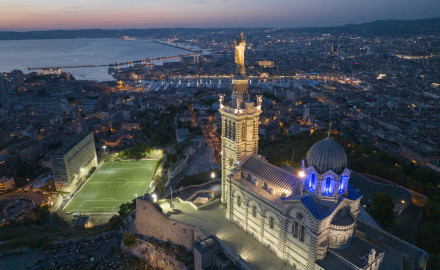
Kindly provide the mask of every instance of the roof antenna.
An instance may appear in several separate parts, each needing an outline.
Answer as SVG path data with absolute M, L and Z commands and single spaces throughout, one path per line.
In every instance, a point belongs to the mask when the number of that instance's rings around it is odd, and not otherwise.
M 328 133 L 327 139 L 328 138 L 330 138 L 331 132 L 332 123 L 330 122 Z

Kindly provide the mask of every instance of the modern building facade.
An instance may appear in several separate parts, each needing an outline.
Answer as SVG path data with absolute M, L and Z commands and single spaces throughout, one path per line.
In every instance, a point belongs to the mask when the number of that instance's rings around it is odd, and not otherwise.
M 77 137 L 66 143 L 51 156 L 52 170 L 56 188 L 58 191 L 71 192 L 75 192 L 80 186 L 82 182 L 92 168 L 98 165 L 93 132 L 83 136 Z

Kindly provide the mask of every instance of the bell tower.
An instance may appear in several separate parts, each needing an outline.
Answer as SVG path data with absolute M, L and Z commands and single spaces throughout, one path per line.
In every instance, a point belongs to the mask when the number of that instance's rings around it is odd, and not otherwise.
M 256 155 L 258 152 L 258 136 L 259 116 L 261 113 L 262 96 L 257 96 L 257 102 L 249 101 L 248 86 L 248 80 L 245 76 L 244 71 L 244 46 L 245 42 L 242 34 L 236 40 L 236 64 L 241 68 L 237 68 L 237 74 L 232 82 L 233 89 L 230 103 L 225 104 L 225 95 L 220 95 L 219 101 L 220 105 L 219 111 L 221 115 L 222 123 L 222 137 L 221 135 L 222 144 L 222 202 L 227 203 L 226 198 L 228 198 L 229 187 L 228 182 L 230 181 L 229 176 L 240 160 L 249 155 Z

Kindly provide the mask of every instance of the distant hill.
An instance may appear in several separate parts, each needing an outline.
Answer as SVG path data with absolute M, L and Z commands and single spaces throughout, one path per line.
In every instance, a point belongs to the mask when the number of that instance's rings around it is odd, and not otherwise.
M 359 24 L 349 24 L 344 26 L 338 27 L 342 30 L 350 30 L 356 32 L 361 32 L 375 34 L 413 34 L 440 33 L 440 17 L 435 18 L 415 20 L 379 20 L 367 23 Z
M 95 29 L 73 30 L 58 30 L 36 31 L 23 32 L 5 31 L 0 31 L 0 40 L 46 39 L 65 39 L 88 38 L 120 38 L 124 36 L 162 38 L 178 32 L 183 33 L 198 33 L 227 30 L 235 32 L 246 31 L 258 31 L 258 29 L 242 28 L 219 28 L 215 29 L 197 28 L 159 28 L 157 29 Z M 440 34 L 440 17 L 435 18 L 414 20 L 381 20 L 360 24 L 350 24 L 334 27 L 316 27 L 294 28 L 283 28 L 278 31 L 305 33 L 303 32 L 316 33 L 353 33 L 379 35 L 395 35 L 418 34 Z
M 300 28 L 284 29 L 280 31 L 290 31 L 299 33 L 303 32 L 316 33 L 352 33 L 378 35 L 401 35 L 424 34 L 440 34 L 440 16 L 435 18 L 412 20 L 379 20 L 367 23 L 357 24 L 349 24 L 341 26 L 331 27 L 310 27 Z

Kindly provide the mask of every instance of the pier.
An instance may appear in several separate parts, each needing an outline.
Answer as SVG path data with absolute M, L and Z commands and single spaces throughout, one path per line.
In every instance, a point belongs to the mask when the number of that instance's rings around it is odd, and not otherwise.
M 140 60 L 131 61 L 116 63 L 105 64 L 83 65 L 60 66 L 44 67 L 28 67 L 28 70 L 54 70 L 70 68 L 79 68 L 102 67 L 114 67 L 118 68 L 120 66 L 127 66 L 137 64 L 146 64 L 151 62 L 160 61 L 185 57 L 197 56 L 201 56 L 203 52 L 194 52 L 190 53 L 177 55 L 167 56 L 152 58 L 148 58 Z

